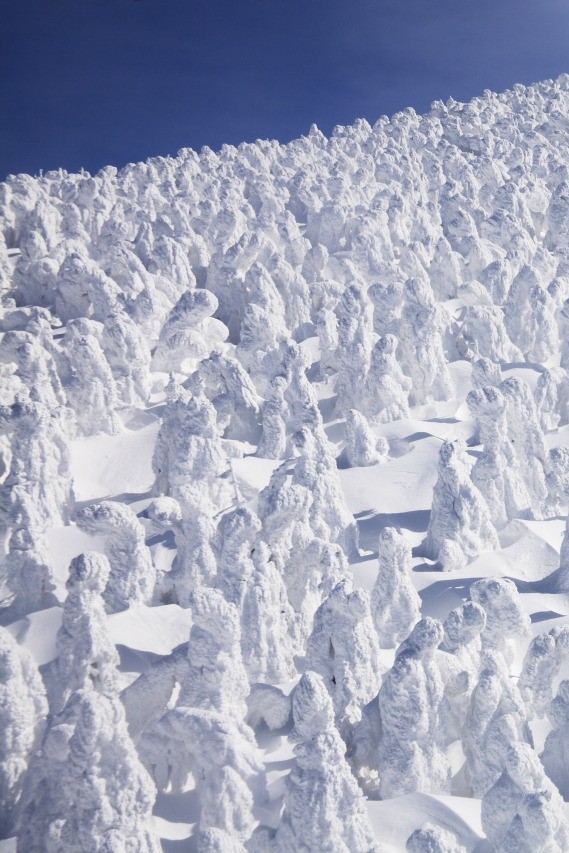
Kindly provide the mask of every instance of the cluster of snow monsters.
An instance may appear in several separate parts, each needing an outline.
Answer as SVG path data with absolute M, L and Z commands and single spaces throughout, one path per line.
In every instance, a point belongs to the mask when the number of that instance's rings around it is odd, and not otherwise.
M 419 410 L 428 418 L 456 395 L 450 363 L 471 364 L 472 383 L 467 402 L 476 433 L 470 448 L 460 441 L 442 443 L 424 556 L 443 570 L 459 570 L 482 552 L 498 548 L 498 535 L 513 519 L 542 519 L 568 511 L 569 451 L 547 448 L 544 434 L 569 423 L 569 76 L 552 81 L 477 98 L 468 104 L 436 102 L 424 117 L 409 109 L 371 125 L 362 120 L 325 138 L 317 129 L 287 145 L 264 141 L 168 157 L 87 174 L 12 175 L 0 188 L 0 398 L 0 529 L 3 542 L 1 625 L 49 607 L 63 607 L 55 660 L 40 670 L 6 627 L 0 628 L 0 827 L 3 837 L 17 836 L 17 851 L 155 851 L 161 848 L 150 818 L 157 791 L 181 791 L 193 783 L 199 796 L 198 847 L 203 853 L 248 851 L 377 851 L 364 800 L 421 791 L 482 797 L 482 824 L 493 851 L 567 851 L 569 842 L 562 798 L 569 799 L 569 682 L 559 680 L 569 653 L 569 629 L 555 629 L 529 643 L 519 682 L 511 677 L 515 649 L 529 638 L 529 621 L 512 580 L 481 578 L 443 622 L 424 615 L 411 579 L 411 547 L 401 530 L 388 526 L 380 534 L 377 578 L 371 593 L 353 587 L 350 563 L 358 554 L 358 528 L 341 492 L 337 465 L 367 466 L 378 479 L 391 448 L 373 429 Z M 124 430 L 135 409 L 160 408 L 161 425 L 154 452 L 155 493 L 138 516 L 121 498 L 77 506 L 70 471 L 70 441 Z M 153 663 L 121 693 L 118 688 L 118 655 L 109 636 L 106 614 L 167 603 L 191 609 L 189 641 Z M 278 824 L 265 826 L 254 809 L 267 796 L 265 770 L 256 732 L 261 726 L 288 736 L 295 753 Z M 63 597 L 49 559 L 48 534 L 55 525 L 76 525 L 97 544 L 71 562 Z M 239 492 L 231 461 L 246 454 L 277 461 L 268 485 L 249 503 Z M 460 842 L 443 827 L 425 825 L 408 838 L 409 851 L 461 851 Z M 345 425 L 345 442 L 336 447 L 328 437 L 318 397 L 333 395 L 335 422 Z M 536 391 L 503 371 L 524 362 L 541 366 Z M 541 757 L 533 747 L 530 720 L 547 716 L 552 725 Z M 569 593 L 568 536 L 550 590 Z M 152 542 L 168 539 L 172 565 L 156 560 Z M 463 768 L 452 774 L 449 755 L 463 752 Z

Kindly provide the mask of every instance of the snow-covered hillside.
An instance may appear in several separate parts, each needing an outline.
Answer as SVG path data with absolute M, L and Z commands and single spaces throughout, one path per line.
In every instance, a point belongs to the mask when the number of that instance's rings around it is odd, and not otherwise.
M 569 577 L 569 446 L 569 76 L 462 103 L 438 101 L 424 117 L 412 111 L 336 129 L 328 140 L 317 129 L 287 145 L 267 141 L 178 154 L 96 174 L 12 175 L 0 188 L 0 526 L 2 539 L 0 617 L 0 844 L 2 853 L 200 851 L 204 853 L 366 851 L 560 853 L 569 849 Z

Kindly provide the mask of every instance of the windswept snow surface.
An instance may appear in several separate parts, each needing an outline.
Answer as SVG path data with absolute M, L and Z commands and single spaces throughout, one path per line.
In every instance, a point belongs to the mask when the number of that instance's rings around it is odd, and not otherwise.
M 159 158 L 97 173 L 10 176 L 0 188 L 0 849 L 39 851 L 295 851 L 567 851 L 569 841 L 569 539 L 569 75 L 477 98 L 468 104 L 436 102 L 424 117 L 412 111 L 336 129 L 328 140 L 317 129 L 287 145 L 265 141 Z

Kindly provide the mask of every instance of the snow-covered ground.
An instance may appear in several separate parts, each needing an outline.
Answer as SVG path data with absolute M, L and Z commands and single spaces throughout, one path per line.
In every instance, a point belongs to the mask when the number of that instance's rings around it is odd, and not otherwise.
M 409 110 L 371 126 L 363 121 L 324 138 L 318 130 L 286 146 L 265 142 L 148 161 L 98 173 L 10 177 L 0 190 L 0 395 L 0 521 L 3 545 L 0 635 L 0 851 L 217 851 L 565 851 L 569 845 L 569 556 L 565 534 L 569 497 L 569 77 L 463 103 L 438 103 L 422 118 Z

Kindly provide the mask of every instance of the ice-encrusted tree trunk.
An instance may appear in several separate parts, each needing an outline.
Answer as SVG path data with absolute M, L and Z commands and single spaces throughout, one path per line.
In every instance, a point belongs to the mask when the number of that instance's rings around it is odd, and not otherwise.
M 466 445 L 460 441 L 445 441 L 440 448 L 438 468 L 438 480 L 434 487 L 433 500 L 426 542 L 427 556 L 440 562 L 443 570 L 462 568 L 468 560 L 482 551 L 495 549 L 498 545 L 498 538 L 487 506 L 480 492 L 472 482 L 466 456 Z
M 44 686 L 36 664 L 29 652 L 20 646 L 5 628 L 0 628 L 0 838 L 8 838 L 13 834 L 16 824 L 23 783 L 32 757 L 41 746 L 48 709 Z
M 382 529 L 379 539 L 378 573 L 370 597 L 371 612 L 381 648 L 396 648 L 409 634 L 414 625 L 420 619 L 420 599 L 412 583 L 411 576 L 411 548 L 401 531 L 392 527 Z

